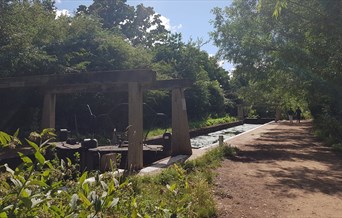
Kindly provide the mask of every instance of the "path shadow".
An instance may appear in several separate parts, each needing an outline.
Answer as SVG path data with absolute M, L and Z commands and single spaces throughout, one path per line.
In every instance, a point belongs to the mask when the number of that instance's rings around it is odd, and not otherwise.
M 286 168 L 282 168 L 279 170 L 261 170 L 258 172 L 262 175 L 269 174 L 278 180 L 276 183 L 266 185 L 267 188 L 282 193 L 288 197 L 289 189 L 297 189 L 304 190 L 304 192 L 312 193 L 319 192 L 329 195 L 334 196 L 342 196 L 342 175 L 340 171 L 311 169 L 306 167 L 296 167 L 290 169 Z M 294 194 L 292 197 L 296 197 Z
M 243 149 L 238 151 L 236 156 L 230 160 L 234 161 L 246 163 L 252 162 L 256 164 L 276 164 L 274 168 L 270 168 L 270 170 L 259 170 L 255 176 L 258 177 L 272 176 L 276 181 L 275 183 L 267 184 L 267 188 L 278 192 L 288 197 L 296 197 L 294 193 L 289 193 L 289 189 L 299 189 L 312 193 L 319 192 L 330 195 L 342 196 L 342 158 L 330 151 L 330 147 L 327 147 L 320 143 L 316 138 L 311 135 L 310 131 L 311 127 L 310 123 L 304 123 L 298 128 L 277 128 L 269 130 L 265 133 L 262 133 L 260 137 L 256 139 L 256 143 L 244 145 Z M 279 167 L 284 165 L 276 161 L 289 161 L 294 163 L 287 164 L 288 167 Z

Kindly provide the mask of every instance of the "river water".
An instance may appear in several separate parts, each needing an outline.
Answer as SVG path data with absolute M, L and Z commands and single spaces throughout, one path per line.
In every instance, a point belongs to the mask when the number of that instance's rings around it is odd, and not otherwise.
M 225 129 L 207 134 L 208 135 L 203 135 L 192 138 L 191 139 L 191 144 L 192 148 L 201 148 L 209 146 L 213 144 L 218 143 L 219 136 L 223 136 L 225 140 L 242 133 L 256 128 L 262 125 L 258 124 L 244 124 L 242 125 L 241 125 Z

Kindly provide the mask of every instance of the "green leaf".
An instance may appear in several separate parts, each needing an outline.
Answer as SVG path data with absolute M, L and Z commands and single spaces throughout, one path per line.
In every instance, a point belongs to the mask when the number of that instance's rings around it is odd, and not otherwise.
M 32 191 L 28 191 L 27 189 L 23 189 L 25 190 L 22 190 L 21 195 L 22 197 L 27 198 L 30 196 L 31 192 Z
M 56 214 L 57 215 L 58 213 L 59 217 L 62 213 L 62 210 L 58 207 L 54 205 L 53 205 L 49 207 L 49 211 L 51 211 L 51 212 Z
M 78 195 L 80 199 L 86 207 L 92 206 L 91 205 L 91 203 L 85 195 L 81 192 L 79 192 Z
M 6 213 L 5 212 L 1 212 L 0 214 L 0 218 L 7 218 L 8 217 Z
M 170 186 L 171 185 L 167 185 L 167 187 L 170 191 L 174 192 L 177 186 L 177 184 L 175 183 L 173 184 Z
M 58 187 L 62 184 L 62 181 L 57 181 L 59 182 L 56 182 L 52 184 L 52 188 L 54 189 Z
M 22 153 L 20 152 L 18 152 L 19 155 L 23 162 L 27 164 L 32 164 L 33 163 L 31 159 Z
M 45 163 L 49 168 L 50 169 L 54 169 L 54 168 L 50 161 L 45 161 Z
M 72 163 L 71 159 L 67 157 L 66 160 L 67 158 L 67 164 L 69 167 L 73 164 Z
M 24 203 L 25 207 L 30 208 L 32 207 L 32 202 L 30 198 L 26 197 L 22 198 L 21 197 L 21 201 Z
M 33 180 L 35 181 L 30 181 L 29 180 L 28 185 L 37 185 L 41 187 L 48 187 L 48 186 L 45 182 L 37 180 Z
M 110 195 L 114 192 L 115 188 L 114 181 L 111 181 L 108 186 L 108 195 Z
M 11 187 L 6 181 L 2 181 L 2 185 L 4 189 L 6 189 L 10 190 L 11 188 Z
M 46 170 L 44 171 L 43 171 L 42 175 L 45 177 L 49 176 L 50 172 L 50 170 Z
M 19 127 L 14 134 L 14 135 L 12 136 L 17 138 L 19 134 Z
M 8 134 L 4 132 L 0 131 L 0 142 L 2 145 L 6 145 L 7 143 L 11 141 L 12 138 L 13 137 Z
M 44 156 L 40 153 L 41 152 L 37 150 L 34 155 L 35 155 L 35 157 L 41 165 L 44 165 L 45 161 L 45 160 Z
M 89 187 L 88 183 L 84 183 L 82 186 L 83 191 L 87 194 L 89 193 Z
M 27 139 L 26 138 L 27 143 L 37 151 L 39 151 L 39 146 L 35 143 Z
M 85 171 L 79 179 L 79 182 L 78 182 L 80 186 L 82 186 L 84 182 L 87 177 L 87 171 Z

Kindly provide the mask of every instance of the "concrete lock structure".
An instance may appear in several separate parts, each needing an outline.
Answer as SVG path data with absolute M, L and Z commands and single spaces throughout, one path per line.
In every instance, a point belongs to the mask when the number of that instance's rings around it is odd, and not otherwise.
M 193 82 L 189 80 L 156 80 L 156 72 L 144 69 L 145 70 L 124 70 L 112 71 L 88 72 L 73 74 L 47 75 L 32 76 L 9 78 L 0 78 L 0 89 L 19 88 L 38 88 L 43 95 L 43 107 L 41 128 L 55 128 L 56 112 L 56 98 L 61 94 L 66 94 L 80 92 L 112 92 L 123 91 L 128 92 L 128 115 L 129 119 L 128 140 L 128 168 L 138 170 L 143 167 L 143 92 L 146 90 L 172 90 L 172 135 L 170 155 L 191 155 L 192 151 L 190 141 L 186 104 L 184 93 L 184 89 L 191 86 Z M 114 159 L 113 156 L 108 159 Z

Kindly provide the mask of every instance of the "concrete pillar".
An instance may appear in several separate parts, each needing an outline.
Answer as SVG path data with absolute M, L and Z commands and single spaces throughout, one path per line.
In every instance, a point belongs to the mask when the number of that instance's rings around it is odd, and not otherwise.
M 238 106 L 237 104 L 237 108 L 238 112 L 237 115 L 238 115 L 238 119 L 243 120 L 244 118 L 244 110 L 243 105 L 239 104 Z
M 142 89 L 141 84 L 134 82 L 128 84 L 128 103 L 129 117 L 128 122 L 129 120 L 128 139 L 129 143 L 128 148 L 128 169 L 133 170 L 138 170 L 143 168 L 143 93 Z
M 172 156 L 179 155 L 192 155 L 192 151 L 190 139 L 188 120 L 187 114 L 186 103 L 184 94 L 184 90 L 180 88 L 172 89 L 172 131 L 171 154 Z
M 219 138 L 219 146 L 223 146 L 224 144 L 224 136 L 220 135 Z
M 45 93 L 44 97 L 43 108 L 42 116 L 41 127 L 42 129 L 49 128 L 55 128 L 55 114 L 56 98 L 56 94 L 49 93 Z
M 280 107 L 276 107 L 275 121 L 276 123 L 279 119 L 280 121 L 281 115 L 281 111 Z

